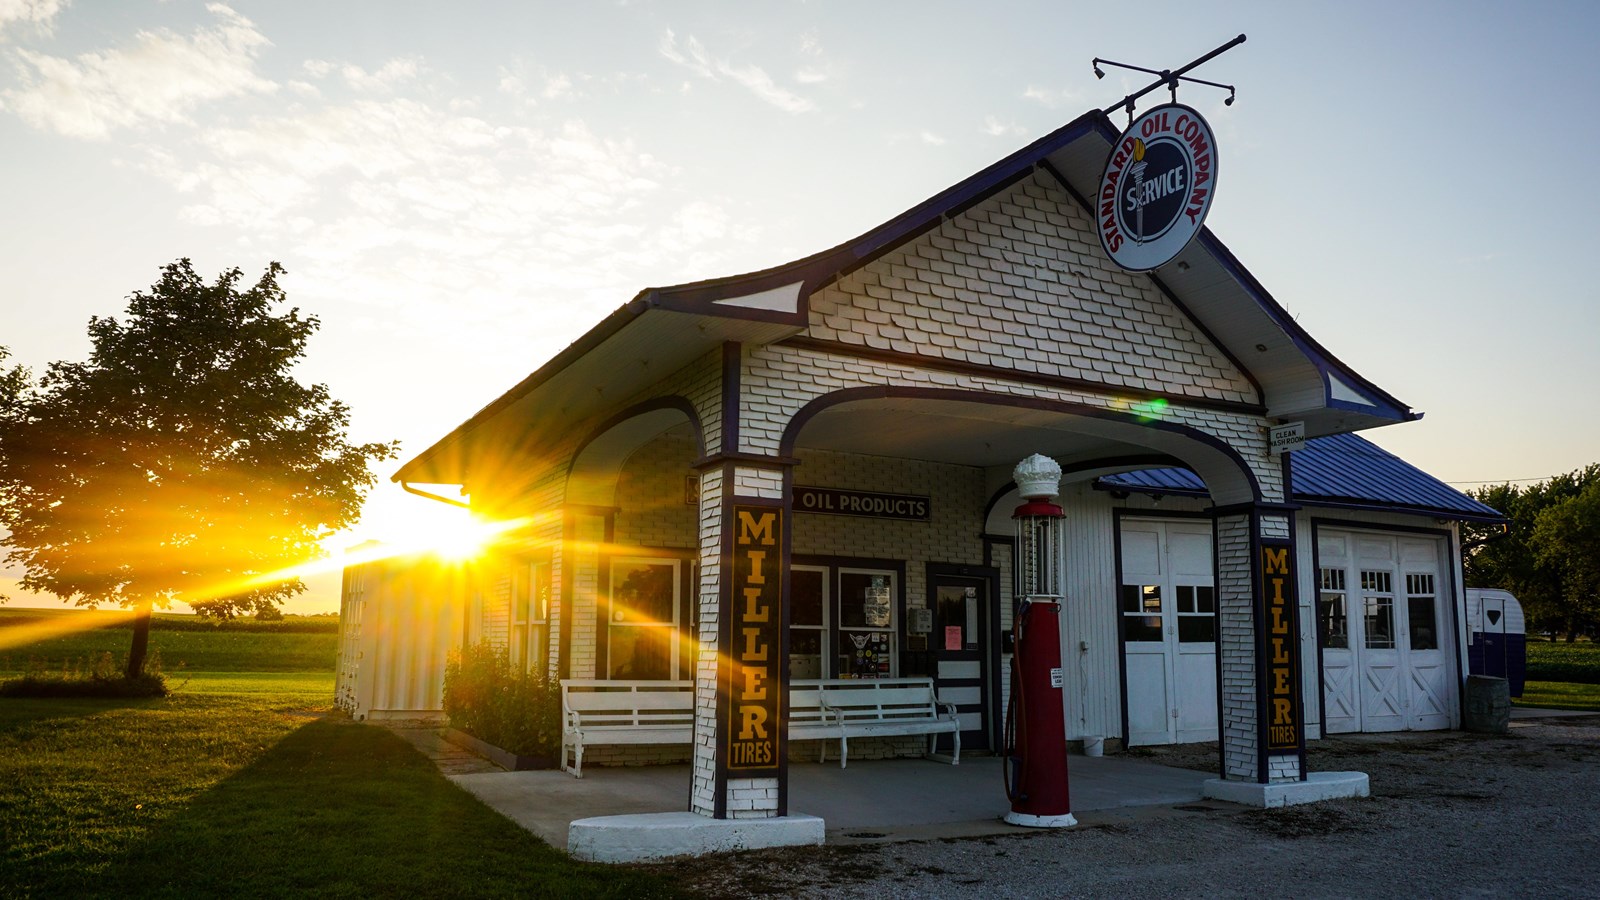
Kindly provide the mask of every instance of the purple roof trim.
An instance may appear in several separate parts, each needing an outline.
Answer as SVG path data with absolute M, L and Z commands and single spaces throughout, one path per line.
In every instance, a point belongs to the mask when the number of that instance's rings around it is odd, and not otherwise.
M 1291 453 L 1291 499 L 1319 505 L 1391 509 L 1398 512 L 1415 512 L 1469 520 L 1504 521 L 1504 514 L 1454 489 L 1356 434 L 1340 434 L 1308 439 L 1305 449 Z M 1198 476 L 1185 468 L 1139 470 L 1100 478 L 1096 485 L 1104 489 L 1164 493 L 1205 494 L 1205 485 Z

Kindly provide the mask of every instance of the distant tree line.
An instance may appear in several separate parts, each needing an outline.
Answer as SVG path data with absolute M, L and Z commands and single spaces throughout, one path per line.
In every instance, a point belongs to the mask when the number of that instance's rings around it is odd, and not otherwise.
M 1462 532 L 1466 585 L 1507 589 L 1517 596 L 1528 615 L 1530 631 L 1557 633 L 1571 641 L 1580 636 L 1594 637 L 1600 628 L 1600 464 L 1594 464 L 1528 487 L 1505 484 L 1473 490 L 1470 495 L 1509 516 L 1507 525 L 1466 524 Z

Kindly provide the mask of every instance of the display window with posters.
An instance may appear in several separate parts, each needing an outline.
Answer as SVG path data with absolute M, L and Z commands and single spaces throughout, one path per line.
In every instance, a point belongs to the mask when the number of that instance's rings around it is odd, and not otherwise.
M 838 644 L 836 649 L 837 665 L 836 678 L 867 678 L 894 677 L 898 674 L 895 606 L 898 593 L 898 578 L 895 572 L 864 569 L 840 568 L 837 574 Z
M 900 673 L 897 607 L 900 603 L 901 576 L 899 570 L 841 563 L 836 565 L 796 562 L 790 571 L 790 675 L 792 679 L 897 677 Z

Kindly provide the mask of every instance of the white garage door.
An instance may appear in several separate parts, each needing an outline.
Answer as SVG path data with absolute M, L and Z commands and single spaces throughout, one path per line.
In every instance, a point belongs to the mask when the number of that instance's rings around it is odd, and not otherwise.
M 1140 745 L 1217 740 L 1216 615 L 1211 526 L 1209 522 L 1122 519 L 1120 529 L 1122 572 L 1119 601 L 1124 635 L 1129 745 Z
M 1440 538 L 1371 532 L 1318 529 L 1318 610 L 1323 669 L 1324 728 L 1329 733 L 1443 729 L 1450 727 L 1456 685 L 1448 661 L 1453 658 L 1447 588 L 1442 576 Z

